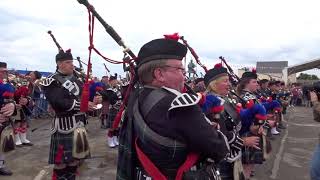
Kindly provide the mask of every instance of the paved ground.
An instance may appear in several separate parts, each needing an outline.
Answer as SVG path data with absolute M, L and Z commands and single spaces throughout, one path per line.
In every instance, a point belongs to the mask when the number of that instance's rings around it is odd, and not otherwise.
M 291 108 L 285 118 L 287 121 L 288 128 L 282 131 L 281 135 L 272 141 L 273 151 L 268 161 L 262 165 L 256 167 L 256 175 L 252 180 L 305 180 L 309 179 L 309 164 L 314 147 L 318 140 L 318 134 L 320 125 L 312 120 L 312 112 L 310 108 L 297 107 Z M 7 154 L 7 165 L 13 170 L 14 175 L 10 177 L 1 177 L 0 180 L 49 180 L 52 172 L 52 166 L 47 165 L 47 160 L 49 144 L 49 120 L 41 119 L 43 120 L 33 120 L 31 126 L 33 128 L 44 125 L 42 128 L 30 134 L 30 139 L 34 142 L 34 147 L 27 147 L 19 148 Z M 92 159 L 88 159 L 81 167 L 79 173 L 82 180 L 110 180 L 115 179 L 116 167 L 116 160 L 117 150 L 108 148 L 105 142 L 105 130 L 100 129 L 98 119 L 92 118 L 88 127 L 91 144 Z
M 30 139 L 34 144 L 35 146 L 18 148 L 6 155 L 7 164 L 14 173 L 14 175 L 10 177 L 1 177 L 0 180 L 49 180 L 52 172 L 52 166 L 48 165 L 49 139 L 50 141 L 49 130 L 49 120 L 45 119 L 33 120 L 30 129 L 41 126 L 43 126 L 29 135 Z M 80 178 L 82 180 L 110 180 L 115 179 L 116 169 L 117 149 L 111 149 L 107 147 L 105 140 L 106 134 L 106 130 L 101 129 L 97 118 L 91 118 L 88 127 L 89 131 L 88 132 L 90 139 L 90 143 L 92 159 L 86 160 L 79 170 Z
M 310 108 L 298 107 L 290 108 L 290 109 L 285 117 L 288 126 L 286 130 L 282 130 L 281 136 L 272 142 L 273 148 L 272 156 L 270 158 L 266 163 L 256 168 L 256 176 L 251 179 L 264 180 L 310 180 L 309 173 L 310 161 L 312 156 L 315 145 L 319 142 L 318 139 L 318 133 L 320 133 L 320 123 L 315 122 L 313 119 L 312 111 Z

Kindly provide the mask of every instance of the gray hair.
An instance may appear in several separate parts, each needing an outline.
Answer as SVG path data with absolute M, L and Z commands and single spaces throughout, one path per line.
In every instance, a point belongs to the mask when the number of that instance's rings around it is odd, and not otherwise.
M 168 60 L 169 59 L 161 59 L 159 60 L 154 60 L 143 64 L 138 68 L 138 72 L 139 80 L 143 85 L 150 84 L 154 79 L 154 70 L 157 68 L 164 67 L 166 64 Z

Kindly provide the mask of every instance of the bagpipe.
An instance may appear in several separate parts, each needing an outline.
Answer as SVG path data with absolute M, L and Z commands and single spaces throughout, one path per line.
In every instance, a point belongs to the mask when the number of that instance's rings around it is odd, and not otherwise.
M 89 17 L 89 53 L 88 64 L 90 64 L 91 54 L 93 50 L 99 55 L 106 61 L 113 64 L 123 64 L 129 70 L 130 74 L 130 81 L 128 89 L 124 98 L 123 103 L 114 121 L 113 127 L 117 128 L 123 111 L 128 100 L 129 95 L 135 85 L 137 88 L 139 85 L 137 81 L 138 80 L 137 75 L 137 69 L 135 65 L 135 60 L 138 58 L 124 42 L 120 35 L 113 29 L 113 27 L 106 23 L 106 22 L 98 13 L 90 3 L 86 0 L 78 0 L 78 2 L 86 7 L 88 11 Z M 113 60 L 104 56 L 95 48 L 93 40 L 94 30 L 94 19 L 96 18 L 102 24 L 106 31 L 114 40 L 117 44 L 123 48 L 124 57 L 122 61 Z M 178 33 L 175 33 L 171 35 L 163 35 L 167 38 L 175 40 L 181 40 L 188 49 L 196 61 L 203 69 L 206 73 L 208 71 L 207 67 L 203 64 L 201 62 L 199 57 L 193 48 L 192 48 L 184 37 L 185 36 L 179 36 Z M 223 57 L 219 57 L 224 64 L 227 68 L 229 73 L 228 73 L 233 84 L 236 85 L 241 79 L 236 75 Z M 231 91 L 232 96 L 236 96 L 239 100 L 243 102 L 243 104 L 248 103 L 240 97 L 233 91 Z M 191 92 L 192 94 L 196 94 L 192 89 L 192 88 L 186 85 L 184 90 L 187 92 Z M 207 108 L 210 109 L 216 107 L 212 105 L 212 108 Z
M 28 102 L 26 105 L 22 105 L 20 110 L 19 108 L 18 110 L 18 116 L 17 118 L 21 120 L 26 120 L 26 117 L 31 115 L 32 113 L 32 109 L 31 111 L 32 105 L 32 101 L 30 95 L 31 94 L 30 89 L 29 89 L 27 84 L 25 84 L 17 88 L 14 94 L 14 99 L 17 104 L 19 104 L 21 99 L 21 98 L 25 98 L 29 101 Z
M 253 104 L 253 101 L 247 101 L 245 100 L 237 94 L 236 94 L 234 90 L 230 90 L 230 95 L 235 97 L 242 103 L 240 104 L 245 104 L 245 107 L 243 107 L 237 106 L 238 111 L 239 115 L 243 118 L 247 118 L 256 119 L 255 124 L 263 124 L 266 119 L 266 113 L 264 108 L 259 104 Z M 199 103 L 204 113 L 210 113 L 214 116 L 214 120 L 215 119 L 219 118 L 219 113 L 223 111 L 223 106 L 224 100 L 221 98 L 215 95 L 211 94 L 206 94 L 208 95 L 202 96 L 202 100 Z M 178 33 L 175 33 L 171 35 L 165 35 L 166 38 L 168 38 L 176 40 L 181 39 L 193 56 L 196 61 L 203 69 L 206 73 L 208 71 L 207 67 L 203 64 L 200 61 L 199 57 L 194 50 L 188 43 L 184 38 L 183 36 L 179 36 Z M 228 73 L 229 78 L 234 87 L 235 86 L 240 82 L 240 78 L 234 73 L 233 69 L 229 66 L 224 57 L 220 56 L 219 58 L 221 61 L 221 65 L 224 65 L 223 64 L 227 67 Z
M 89 69 L 90 67 L 90 71 L 91 71 L 91 67 L 90 63 L 89 65 L 83 62 L 80 58 L 81 57 L 77 57 L 77 58 L 73 60 L 77 60 L 79 64 L 79 67 L 75 67 L 73 71 L 74 74 L 77 78 L 82 80 L 83 82 L 85 78 L 85 76 L 82 64 L 85 64 Z M 55 44 L 58 49 L 58 53 L 61 52 L 65 52 L 56 39 L 54 35 L 53 35 L 51 30 L 50 29 L 47 33 L 49 34 Z M 66 50 L 70 52 L 72 50 L 70 49 Z
M 0 151 L 5 152 L 7 152 L 13 150 L 15 146 L 14 139 L 13 129 L 12 126 L 13 120 L 10 116 L 9 119 L 9 120 L 2 123 L 0 123 Z M 1 82 L 0 85 L 0 107 L 2 107 L 9 103 L 14 103 L 14 87 L 8 83 L 5 83 Z
M 113 27 L 106 23 L 106 22 L 99 14 L 90 3 L 86 0 L 78 0 L 78 2 L 86 7 L 88 11 L 89 17 L 89 53 L 88 64 L 90 64 L 92 51 L 95 51 L 99 55 L 106 61 L 113 64 L 122 64 L 124 71 L 127 71 L 131 73 L 126 77 L 130 77 L 130 80 L 127 79 L 127 85 L 129 81 L 129 83 L 124 97 L 123 102 L 113 124 L 114 129 L 118 127 L 123 112 L 128 101 L 129 96 L 132 91 L 134 87 L 139 87 L 136 64 L 135 61 L 138 58 L 124 42 L 120 35 L 113 29 Z M 117 44 L 123 48 L 124 57 L 123 57 L 122 61 L 113 60 L 102 55 L 94 46 L 93 38 L 94 32 L 94 21 L 95 17 L 100 22 L 105 29 L 108 34 L 112 37 Z M 191 91 L 190 87 L 186 86 L 186 91 Z M 190 49 L 190 45 L 188 48 Z M 84 110 L 87 108 L 83 108 Z
M 223 64 L 227 67 L 229 78 L 233 86 L 236 86 L 240 81 L 240 79 L 237 74 L 234 73 L 233 69 L 229 66 L 224 57 L 220 56 L 219 59 L 221 60 L 221 64 Z
M 230 93 L 230 95 L 235 97 L 241 102 L 239 103 L 238 103 L 236 108 L 241 118 L 242 119 L 247 120 L 251 119 L 255 119 L 254 124 L 259 125 L 260 125 L 264 124 L 267 116 L 266 115 L 267 112 L 265 108 L 262 104 L 258 103 L 256 103 L 252 100 L 247 101 L 238 95 L 233 88 L 231 88 Z M 233 69 L 231 67 L 227 62 L 224 57 L 220 56 L 219 59 L 221 60 L 221 64 L 224 64 L 227 68 L 230 81 L 231 81 L 232 87 L 236 87 L 239 83 L 241 79 L 238 75 L 234 73 Z
M 87 64 L 81 60 L 79 56 L 74 60 L 77 60 L 79 65 L 79 67 L 77 67 L 75 66 L 74 72 L 77 76 L 79 78 L 82 80 L 83 83 L 85 80 L 86 75 L 84 71 L 83 64 L 87 66 L 89 65 Z M 91 73 L 92 75 L 92 71 L 91 69 Z
M 111 75 L 110 71 L 107 67 L 105 63 L 103 63 L 104 67 L 105 67 L 106 73 L 107 74 Z
M 82 112 L 86 112 L 88 111 L 89 97 L 89 89 L 92 73 L 92 65 L 90 60 L 89 58 L 89 62 L 87 64 L 87 72 L 86 76 L 85 74 L 74 69 L 73 72 L 75 76 L 76 77 L 84 82 L 84 84 L 81 97 L 80 110 Z M 52 38 L 52 39 L 56 45 L 59 53 L 61 52 L 65 53 L 63 49 L 57 41 L 50 30 L 49 29 L 48 33 Z M 78 65 L 82 66 L 80 58 L 77 58 L 77 59 L 80 64 Z M 71 49 L 69 49 L 65 51 L 67 52 L 71 52 Z

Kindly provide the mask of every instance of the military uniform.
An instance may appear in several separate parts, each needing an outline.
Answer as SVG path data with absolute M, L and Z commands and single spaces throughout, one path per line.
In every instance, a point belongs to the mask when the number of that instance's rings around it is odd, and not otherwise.
M 107 128 L 106 124 L 109 124 L 105 121 L 108 119 L 109 110 L 109 106 L 115 105 L 118 99 L 117 95 L 112 88 L 109 87 L 109 85 L 105 85 L 104 83 L 100 82 L 96 82 L 90 85 L 90 101 L 93 101 L 95 96 L 99 94 L 102 98 L 102 106 L 103 104 L 102 111 L 100 116 L 101 122 L 101 128 L 105 129 Z M 111 127 L 110 125 L 107 127 Z
M 0 123 L 0 175 L 5 175 L 9 176 L 13 174 L 11 171 L 5 167 L 5 161 L 4 154 L 9 151 L 14 150 L 15 146 L 14 139 L 14 135 L 12 123 L 10 116 L 7 121 Z M 11 84 L 7 83 L 4 83 L 2 79 L 0 81 L 0 107 L 3 107 L 5 104 L 10 103 L 14 103 L 14 98 L 13 100 L 14 92 L 14 88 Z M 4 62 L 0 62 L 0 67 L 2 70 L 6 70 L 8 65 Z M 16 115 L 16 109 L 14 113 L 13 115 Z
M 239 132 L 241 128 L 241 120 L 239 116 L 236 111 L 236 105 L 237 101 L 232 96 L 224 97 L 225 101 L 224 106 L 224 111 L 222 114 L 222 119 L 224 122 L 225 126 L 225 130 L 228 131 L 229 136 L 228 141 L 230 145 L 230 151 L 229 158 L 220 165 L 220 171 L 222 179 L 225 180 L 229 179 L 230 180 L 240 180 L 244 179 L 242 164 L 242 153 L 241 151 L 243 147 L 243 141 L 240 137 Z M 224 169 L 225 171 L 227 173 L 224 173 Z
M 14 139 L 13 122 L 11 121 L 12 117 L 10 117 L 11 119 L 2 123 L 0 123 L 0 149 L 1 153 L 9 152 L 15 148 L 14 143 Z M 0 82 L 0 107 L 3 107 L 5 104 L 10 103 L 14 103 L 13 94 L 14 96 L 14 88 L 11 84 Z M 16 115 L 16 111 L 15 109 L 15 114 L 13 115 Z
M 265 106 L 268 102 L 266 101 L 270 101 L 271 95 L 271 90 L 268 88 L 262 88 L 260 89 L 255 93 L 256 97 L 260 103 L 261 103 Z M 272 127 L 267 123 L 264 126 L 264 131 L 266 132 L 267 136 L 269 139 L 272 138 L 272 133 L 271 131 Z M 267 112 L 267 114 L 273 114 L 273 110 L 272 112 L 270 108 L 270 110 L 266 108 Z M 263 82 L 268 82 L 268 80 L 264 79 L 261 81 L 266 80 Z M 275 134 L 276 134 L 276 132 L 272 132 Z M 265 121 L 267 122 L 269 121 Z
M 109 108 L 109 112 L 107 118 L 107 126 L 108 128 L 112 128 L 112 127 L 114 120 L 114 119 L 120 108 L 121 104 L 122 97 L 121 92 L 118 87 L 114 87 L 106 89 L 109 91 L 113 91 L 114 94 L 116 94 L 117 98 L 114 98 L 112 101 L 112 103 L 110 103 Z
M 263 86 L 261 85 L 269 85 L 266 83 L 269 83 L 269 80 L 265 79 L 261 79 L 263 80 L 259 80 L 260 87 L 261 88 L 257 90 L 256 95 L 257 93 L 257 97 L 258 99 L 262 98 L 265 99 L 271 96 L 271 91 L 267 86 L 266 88 Z
M 271 96 L 273 100 L 277 100 L 281 105 L 282 107 L 282 111 L 276 113 L 277 119 L 277 123 L 278 123 L 277 127 L 278 129 L 276 130 L 282 129 L 286 129 L 282 122 L 283 116 L 286 112 L 286 108 L 288 104 L 288 100 L 286 100 L 286 99 L 289 94 L 289 93 L 284 92 L 280 92 L 283 90 L 279 89 L 279 91 L 274 90 L 272 91 L 271 92 Z M 279 81 L 275 81 L 271 83 L 270 84 L 270 85 L 274 85 L 280 87 L 281 82 Z
M 100 116 L 101 124 L 101 128 L 103 129 L 107 129 L 107 121 L 109 110 L 110 102 L 110 98 L 109 100 L 108 96 L 102 96 L 102 106 L 103 104 Z M 104 84 L 102 92 L 106 92 L 104 91 L 109 88 L 109 85 L 108 84 Z
M 239 136 L 239 132 L 241 128 L 241 120 L 236 110 L 236 106 L 237 102 L 231 94 L 226 96 L 222 96 L 214 93 L 215 92 L 207 92 L 206 100 L 209 96 L 214 96 L 218 98 L 222 102 L 218 103 L 224 108 L 219 108 L 223 111 L 217 112 L 218 106 L 214 107 L 211 107 L 211 111 L 204 112 L 208 118 L 213 121 L 217 121 L 220 127 L 221 132 L 227 137 L 230 148 L 230 151 L 226 159 L 219 163 L 218 166 L 222 180 L 244 180 L 243 170 L 241 160 L 242 153 L 241 152 L 243 145 L 243 140 Z M 211 81 L 213 81 L 219 77 L 224 76 L 228 76 L 227 69 L 221 66 L 221 64 L 217 64 L 214 68 L 209 70 L 206 74 L 204 78 L 205 85 L 208 87 Z
M 139 97 L 136 101 L 133 107 L 133 116 L 137 124 L 134 122 L 136 136 L 138 145 L 156 166 L 162 172 L 170 179 L 174 178 L 179 168 L 184 162 L 190 150 L 195 151 L 201 151 L 216 162 L 218 162 L 225 157 L 226 149 L 224 135 L 220 134 L 213 130 L 211 126 L 205 119 L 197 105 L 198 97 L 186 94 L 179 94 L 173 90 L 168 88 L 161 89 L 145 88 L 139 93 Z M 144 176 L 150 176 L 143 169 L 143 168 L 138 161 L 135 174 L 140 176 L 140 180 Z M 149 106 L 148 110 L 146 107 L 152 101 L 148 98 L 158 95 L 157 93 L 161 94 L 162 98 L 153 106 Z M 190 104 L 186 101 L 179 101 L 178 98 L 185 98 L 192 102 Z M 150 131 L 143 132 L 142 128 L 146 125 Z M 136 115 L 138 108 L 142 111 L 140 115 Z M 140 125 L 137 119 L 142 120 Z M 159 114 L 165 114 L 161 118 Z M 158 142 L 159 139 L 165 139 L 162 141 Z M 180 108 L 178 104 L 182 105 Z M 209 138 L 213 136 L 214 138 Z
M 217 178 L 215 164 L 225 158 L 228 151 L 228 146 L 226 138 L 221 132 L 214 129 L 202 113 L 198 105 L 200 98 L 196 94 L 181 93 L 176 90 L 166 87 L 158 88 L 146 85 L 141 88 L 137 88 L 133 94 L 131 94 L 120 132 L 120 142 L 118 160 L 117 179 L 186 179 Z M 162 59 L 170 59 L 181 60 L 186 54 L 187 50 L 185 46 L 174 40 L 162 39 L 158 39 L 145 44 L 141 49 L 138 56 L 138 69 L 141 64 L 151 61 Z M 211 162 L 203 161 L 203 159 L 211 158 Z M 197 164 L 198 168 L 194 167 L 190 167 Z
M 265 124 L 260 124 L 253 116 L 251 120 L 250 116 L 249 119 L 243 120 L 242 123 L 242 128 L 240 131 L 241 136 L 245 137 L 254 136 L 258 136 L 260 137 L 260 141 L 259 146 L 261 149 L 261 150 L 256 149 L 252 147 L 244 147 L 243 152 L 242 160 L 244 164 L 262 164 L 264 160 L 263 153 L 263 147 L 262 136 L 260 135 L 253 134 L 250 130 L 250 126 L 254 125 L 258 125 L 260 126 Z M 252 100 L 255 102 L 253 103 L 259 103 L 255 95 L 252 93 L 248 91 L 243 90 L 240 96 L 243 100 L 247 101 Z M 245 104 L 242 105 L 245 106 Z
M 271 90 L 268 88 L 264 89 L 260 89 L 258 93 L 260 97 L 262 97 L 267 98 L 271 96 Z
M 14 129 L 15 138 L 15 142 L 16 146 L 27 145 L 27 146 L 31 146 L 33 145 L 27 138 L 28 120 L 32 114 L 31 110 L 30 109 L 30 104 L 32 104 L 32 100 L 30 96 L 29 95 L 29 89 L 26 82 L 24 82 L 25 84 L 20 87 L 15 91 L 15 95 L 14 97 L 17 104 L 19 103 L 21 97 L 22 98 L 26 98 L 28 101 L 29 102 L 25 105 L 23 105 L 19 108 L 17 108 L 17 116 L 15 116 Z
M 102 96 L 103 104 L 103 111 L 100 118 L 104 126 L 104 121 L 107 120 L 107 126 L 105 127 L 112 128 L 112 125 L 117 113 L 118 113 L 121 103 L 121 95 L 120 91 L 116 88 L 107 88 L 104 84 L 100 82 L 95 82 L 97 83 L 93 83 L 90 87 L 90 101 L 92 101 L 93 100 L 95 95 L 98 94 Z M 114 147 L 118 145 L 117 134 L 116 135 L 117 130 L 109 130 L 107 139 L 109 147 Z M 101 90 L 96 90 L 99 89 Z
M 116 96 L 117 98 L 113 100 L 115 102 L 109 105 L 109 110 L 107 118 L 107 127 L 110 128 L 107 135 L 107 143 L 110 148 L 113 148 L 119 145 L 118 138 L 118 127 L 113 127 L 114 122 L 117 114 L 119 112 L 122 100 L 122 96 L 120 88 L 120 84 L 118 84 L 117 78 L 117 74 L 113 75 L 115 76 L 110 76 L 109 81 L 109 82 L 112 87 L 109 88 L 108 91 L 113 92 Z
M 87 123 L 87 118 L 85 114 L 80 112 L 80 98 L 82 91 L 82 83 L 78 78 L 73 75 L 65 75 L 57 70 L 57 72 L 49 76 L 42 82 L 43 88 L 46 98 L 55 112 L 55 117 L 52 122 L 50 147 L 49 160 L 49 164 L 53 164 L 57 165 L 66 164 L 66 168 L 62 169 L 54 169 L 53 177 L 54 175 L 58 178 L 75 179 L 76 166 L 69 166 L 67 165 L 73 163 L 77 160 L 87 158 L 90 154 L 89 145 L 86 130 L 84 127 Z M 71 52 L 59 52 L 56 57 L 56 61 L 73 60 Z

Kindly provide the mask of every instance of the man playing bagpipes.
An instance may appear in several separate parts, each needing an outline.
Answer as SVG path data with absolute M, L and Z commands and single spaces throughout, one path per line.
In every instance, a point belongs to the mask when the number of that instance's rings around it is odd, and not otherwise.
M 285 101 L 283 101 L 284 95 L 285 94 L 282 94 L 280 90 L 281 90 L 281 82 L 279 81 L 272 81 L 270 82 L 269 83 L 269 87 L 271 91 L 271 95 L 269 96 L 273 99 L 271 100 L 276 100 L 280 103 L 282 107 L 289 104 Z M 283 117 L 282 112 L 278 112 L 275 114 L 275 118 L 277 122 L 277 131 L 280 131 L 280 129 L 284 129 L 286 128 L 282 123 L 282 119 Z
M 290 92 L 287 87 L 286 87 L 284 82 L 281 82 L 280 85 L 279 96 L 278 94 L 280 102 L 280 103 L 282 107 L 282 115 L 285 115 L 287 111 L 287 108 L 289 104 L 289 98 L 291 93 Z M 286 128 L 283 124 L 281 120 L 281 124 L 280 122 L 279 127 L 280 129 L 284 129 Z
M 52 177 L 53 180 L 74 180 L 76 177 L 76 173 L 80 160 L 84 159 L 90 156 L 90 152 L 89 143 L 85 126 L 87 123 L 87 117 L 85 112 L 80 112 L 80 104 L 83 84 L 79 78 L 74 73 L 73 57 L 70 50 L 64 51 L 56 41 L 49 30 L 49 33 L 58 47 L 59 51 L 55 58 L 57 66 L 56 72 L 45 79 L 42 83 L 45 96 L 55 113 L 55 117 L 52 122 L 50 147 L 49 160 L 49 164 L 54 164 L 54 167 Z M 95 106 L 93 102 L 88 102 L 89 110 L 95 109 Z M 89 93 L 87 92 L 88 98 L 89 100 Z
M 32 111 L 29 107 L 33 102 L 30 96 L 28 85 L 26 81 L 23 81 L 20 87 L 17 88 L 14 95 L 14 98 L 16 102 L 17 112 L 17 116 L 15 116 L 14 129 L 15 139 L 15 143 L 17 147 L 21 147 L 23 145 L 28 146 L 32 146 L 33 144 L 27 139 L 28 121 L 27 123 L 28 119 L 32 115 Z
M 105 117 L 106 118 L 110 121 L 114 119 L 116 114 L 118 111 L 119 107 L 119 100 L 121 100 L 121 93 L 119 98 L 119 92 L 118 94 L 116 93 L 121 91 L 116 91 L 112 88 L 108 88 L 104 83 L 100 82 L 95 82 L 90 85 L 89 92 L 90 90 L 90 96 L 89 100 L 93 102 L 95 97 L 97 97 L 97 95 L 102 97 L 102 100 L 103 106 L 108 106 L 108 111 L 102 113 L 100 118 L 104 121 Z M 110 138 L 108 134 L 107 135 L 107 140 L 108 146 L 112 148 L 118 145 L 118 141 L 115 136 L 111 136 Z M 112 122 L 109 122 L 109 124 L 108 128 L 112 128 Z M 111 108 L 118 107 L 116 110 L 115 110 Z M 114 114 L 110 115 L 110 110 Z M 113 116 L 110 119 L 109 116 Z
M 280 103 L 276 100 L 272 100 L 271 94 L 271 90 L 269 88 L 269 80 L 265 79 L 263 79 L 259 81 L 259 87 L 257 91 L 255 92 L 256 96 L 260 103 L 265 107 L 267 114 L 267 122 L 264 126 L 266 132 L 268 137 L 271 139 L 273 139 L 272 135 L 278 135 L 279 133 L 276 128 L 276 123 L 274 118 L 275 114 L 282 111 Z
M 113 99 L 116 100 L 115 103 L 110 104 L 108 113 L 107 118 L 107 127 L 110 128 L 107 134 L 107 143 L 110 148 L 113 148 L 119 145 L 118 138 L 118 129 L 113 129 L 113 127 L 112 127 L 116 116 L 120 108 L 123 97 L 121 92 L 121 88 L 120 83 L 117 78 L 118 78 L 117 73 L 114 74 L 116 75 L 110 76 L 109 80 L 109 84 L 110 88 L 107 90 L 111 90 L 117 95 L 117 99 Z
M 277 131 L 276 124 L 276 119 L 279 113 L 281 113 L 282 110 L 281 105 L 278 100 L 272 100 L 272 98 L 271 97 L 263 98 L 265 97 L 260 97 L 259 102 L 265 107 L 267 114 L 267 122 L 264 127 L 269 138 L 271 139 L 272 135 L 276 135 L 281 134 Z
M 51 138 L 49 158 L 49 164 L 55 164 L 52 179 L 75 179 L 77 166 L 79 160 L 88 157 L 90 153 L 86 130 L 85 130 L 84 126 L 86 123 L 86 116 L 84 113 L 80 113 L 80 99 L 82 83 L 77 78 L 73 76 L 73 58 L 70 51 L 65 52 L 61 51 L 56 55 L 57 71 L 42 82 L 44 92 L 47 100 L 55 112 L 56 116 L 53 122 L 51 132 Z
M 268 80 L 264 79 L 259 81 L 262 81 L 258 84 L 260 85 L 257 92 L 256 93 L 258 100 L 264 107 L 266 111 L 267 115 L 267 119 L 264 125 L 263 126 L 262 140 L 263 146 L 263 157 L 265 160 L 268 159 L 272 149 L 270 140 L 274 139 L 273 135 L 278 135 L 279 133 L 276 128 L 276 120 L 275 118 L 280 111 L 281 113 L 282 109 L 280 103 L 276 100 L 272 100 L 272 96 L 268 96 L 268 88 L 266 88 L 268 84 Z
M 102 103 L 103 107 L 102 108 L 100 116 L 101 126 L 102 129 L 107 129 L 107 120 L 109 109 L 110 102 L 108 100 L 104 99 L 103 98 Z M 109 87 L 110 89 L 109 82 L 109 77 L 107 76 L 103 76 L 101 79 L 101 83 L 103 83 L 103 86 L 108 89 Z
M 266 111 L 264 107 L 259 103 L 257 98 L 255 94 L 254 94 L 257 90 L 258 86 L 257 79 L 257 75 L 255 71 L 251 72 L 248 71 L 243 74 L 237 87 L 237 92 L 241 99 L 245 101 L 242 105 L 244 107 L 251 110 L 247 112 L 240 112 L 241 119 L 242 123 L 242 127 L 240 131 L 240 135 L 244 140 L 245 148 L 243 149 L 242 160 L 245 176 L 248 180 L 253 173 L 254 164 L 262 164 L 264 160 L 263 151 L 263 143 L 262 139 L 263 133 L 263 126 L 265 123 L 266 117 Z M 251 113 L 255 111 L 259 113 Z
M 257 93 L 259 97 L 257 98 L 263 97 L 265 98 L 270 97 L 271 93 L 271 90 L 269 88 L 269 80 L 267 79 L 262 79 L 258 81 L 259 85 L 259 91 L 258 89 Z
M 14 91 L 14 87 L 8 83 L 4 83 L 4 81 L 7 75 L 7 64 L 4 62 L 0 62 L 0 104 L 1 108 L 0 113 L 0 175 L 5 175 L 9 176 L 13 174 L 12 173 L 11 171 L 5 167 L 5 164 L 4 153 L 14 149 L 14 136 L 13 132 L 12 123 L 9 118 L 14 114 L 15 108 L 15 104 L 13 99 Z
M 197 94 L 183 93 L 185 76 L 186 73 L 181 61 L 185 56 L 187 52 L 186 46 L 178 42 L 177 39 L 155 39 L 143 45 L 139 52 L 137 61 L 137 70 L 140 82 L 142 87 L 136 89 L 130 97 L 124 118 L 119 138 L 120 142 L 119 149 L 117 175 L 117 179 L 155 179 L 159 180 L 174 179 L 214 179 L 218 178 L 215 168 L 215 164 L 223 160 L 228 152 L 228 144 L 225 136 L 218 130 L 213 127 L 206 119 L 197 103 L 201 100 Z M 200 168 L 190 168 L 198 163 L 203 162 Z M 212 161 L 210 162 L 206 161 L 209 157 Z

